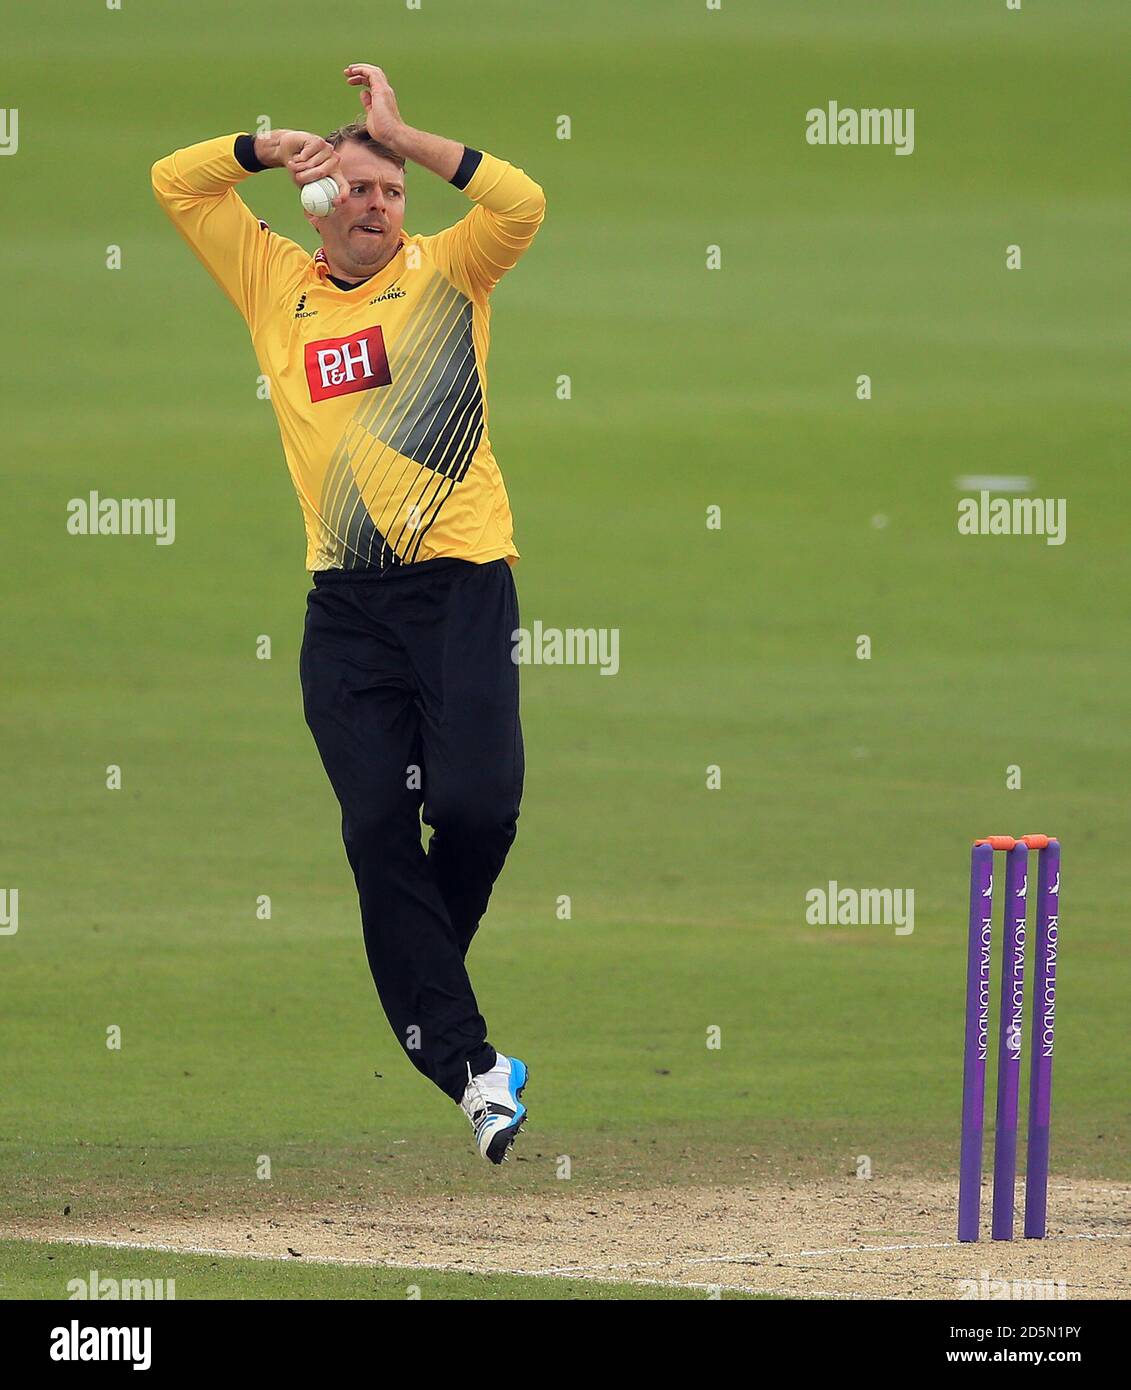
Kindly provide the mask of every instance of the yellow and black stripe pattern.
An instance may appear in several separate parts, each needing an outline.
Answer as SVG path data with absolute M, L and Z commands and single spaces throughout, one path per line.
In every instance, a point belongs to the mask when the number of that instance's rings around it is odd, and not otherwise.
M 343 568 L 368 568 L 415 561 L 453 488 L 464 481 L 484 434 L 484 403 L 472 332 L 473 303 L 436 271 L 419 289 L 419 306 L 401 336 L 387 347 L 392 384 L 382 389 L 360 394 L 358 407 L 327 469 L 320 510 L 329 530 L 343 542 Z
M 234 189 L 258 164 L 244 164 L 254 143 L 243 135 L 223 137 L 178 151 L 153 165 L 154 192 L 178 229 L 248 323 L 262 374 L 266 375 L 289 469 L 305 517 L 308 569 L 383 569 L 447 555 L 479 562 L 517 558 L 509 503 L 489 441 L 486 404 L 491 290 L 531 243 L 545 214 L 542 190 L 521 169 L 470 149 L 453 181 L 475 204 L 462 220 L 434 236 L 403 235 L 399 252 L 375 277 L 344 289 L 332 280 L 324 252 L 311 254 L 258 221 Z

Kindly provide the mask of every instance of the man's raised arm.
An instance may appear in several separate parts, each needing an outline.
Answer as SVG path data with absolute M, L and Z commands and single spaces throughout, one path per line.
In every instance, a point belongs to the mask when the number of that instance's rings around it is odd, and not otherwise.
M 157 161 L 151 168 L 151 180 L 157 200 L 200 260 L 249 324 L 254 319 L 259 290 L 279 264 L 296 255 L 305 260 L 306 254 L 294 243 L 270 233 L 236 193 L 236 186 L 255 172 L 270 167 L 286 167 L 298 185 L 326 176 L 339 182 L 339 201 L 349 192 L 337 171 L 337 153 L 321 137 L 302 131 L 281 130 L 254 137 L 245 133 L 228 135 L 186 147 Z
M 545 197 L 542 188 L 522 170 L 494 157 L 445 138 L 410 127 L 401 119 L 394 93 L 381 69 L 370 64 L 352 64 L 344 70 L 350 84 L 358 86 L 370 136 L 393 152 L 439 175 L 464 191 L 477 206 L 456 225 L 426 240 L 431 250 L 463 288 L 472 294 L 488 295 L 505 272 L 512 268 L 530 245 L 544 217 Z

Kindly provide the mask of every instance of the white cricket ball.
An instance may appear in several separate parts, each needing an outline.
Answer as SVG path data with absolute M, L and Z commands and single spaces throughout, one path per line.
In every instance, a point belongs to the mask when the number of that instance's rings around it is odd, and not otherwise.
M 338 186 L 334 179 L 325 177 L 303 186 L 301 190 L 300 198 L 303 209 L 314 216 L 326 216 L 331 212 L 334 200 L 339 192 Z

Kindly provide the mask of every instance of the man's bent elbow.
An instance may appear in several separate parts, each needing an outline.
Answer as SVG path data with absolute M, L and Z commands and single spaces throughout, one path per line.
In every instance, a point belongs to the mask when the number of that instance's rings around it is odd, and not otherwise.
M 151 185 L 159 201 L 165 201 L 172 191 L 174 183 L 174 155 L 168 155 L 154 162 L 150 170 Z
M 528 223 L 536 230 L 544 219 L 546 207 L 546 197 L 541 185 L 526 176 L 524 194 L 512 210 L 512 215 L 518 220 Z

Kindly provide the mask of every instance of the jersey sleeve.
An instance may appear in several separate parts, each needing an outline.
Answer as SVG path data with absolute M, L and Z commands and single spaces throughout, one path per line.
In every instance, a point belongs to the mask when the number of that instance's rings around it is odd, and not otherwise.
M 253 138 L 245 134 L 221 137 L 183 148 L 155 162 L 150 173 L 156 198 L 187 243 L 250 326 L 254 326 L 266 288 L 276 274 L 309 261 L 309 255 L 295 243 L 273 233 L 251 211 L 236 192 L 236 185 L 262 167 L 255 158 Z
M 545 214 L 545 196 L 541 187 L 522 170 L 496 157 L 468 148 L 452 182 L 476 204 L 458 223 L 431 237 L 421 238 L 442 270 L 457 287 L 474 298 L 487 297 L 506 271 L 514 266 L 533 241 Z

